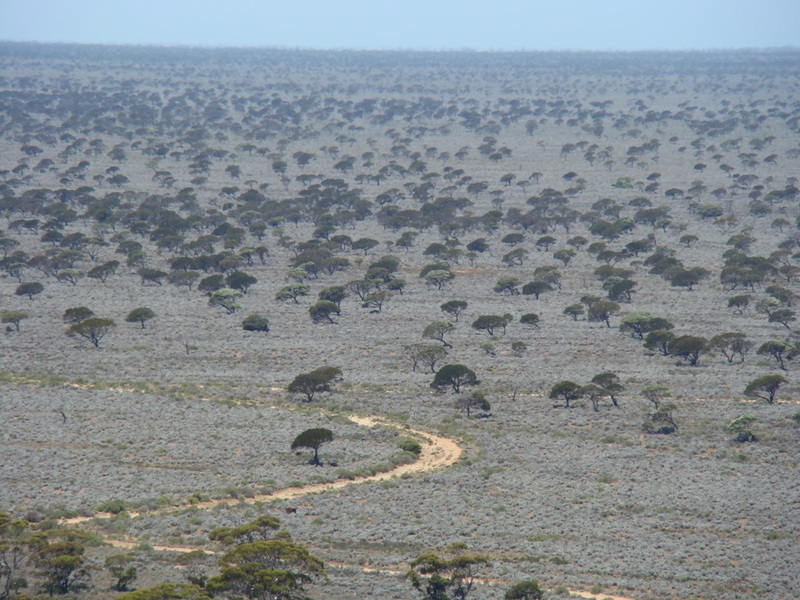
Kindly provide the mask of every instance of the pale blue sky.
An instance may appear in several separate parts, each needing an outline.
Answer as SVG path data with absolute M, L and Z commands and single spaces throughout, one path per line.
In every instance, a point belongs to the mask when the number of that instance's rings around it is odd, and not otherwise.
M 29 0 L 0 0 L 0 40 L 175 45 L 296 47 L 307 48 L 533 50 L 583 49 L 603 50 L 742 48 L 800 46 L 800 0 L 485 0 Z

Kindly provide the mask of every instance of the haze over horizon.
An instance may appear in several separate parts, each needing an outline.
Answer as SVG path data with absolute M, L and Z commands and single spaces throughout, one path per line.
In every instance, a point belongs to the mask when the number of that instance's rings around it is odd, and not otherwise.
M 34 3 L 0 0 L 0 40 L 102 44 L 186 46 L 247 46 L 316 49 L 513 51 L 518 50 L 693 50 L 784 47 L 800 45 L 800 2 L 793 0 L 673 0 L 669 5 L 637 0 L 606 0 L 602 2 L 574 0 L 459 0 L 336 0 L 306 0 L 294 3 L 265 0 L 117 0 L 111 3 L 94 0 L 41 0 Z

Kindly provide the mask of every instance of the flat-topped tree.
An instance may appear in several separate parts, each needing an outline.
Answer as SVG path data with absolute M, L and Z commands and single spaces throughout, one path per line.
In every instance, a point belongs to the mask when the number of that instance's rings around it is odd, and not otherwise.
M 90 317 L 71 326 L 67 333 L 71 336 L 77 335 L 90 341 L 94 346 L 99 348 L 100 341 L 117 325 L 113 320 L 104 318 Z
M 140 307 L 132 310 L 125 318 L 126 322 L 133 323 L 141 323 L 141 328 L 145 328 L 145 323 L 150 320 L 156 317 L 156 313 L 151 309 L 147 307 Z
M 460 394 L 464 386 L 474 386 L 480 383 L 474 371 L 462 364 L 453 364 L 449 365 L 445 365 L 436 372 L 434 379 L 430 386 L 434 389 L 441 392 L 451 387 L 455 393 Z
M 329 385 L 342 376 L 341 369 L 334 367 L 322 367 L 307 373 L 299 374 L 289 385 L 287 389 L 288 393 L 301 393 L 306 395 L 308 403 L 313 401 L 314 394 L 331 390 Z
M 297 436 L 291 444 L 291 450 L 294 451 L 300 448 L 306 448 L 313 449 L 314 455 L 310 463 L 317 466 L 321 465 L 318 455 L 319 448 L 325 443 L 333 441 L 334 435 L 331 430 L 324 428 L 313 428 L 304 431 Z

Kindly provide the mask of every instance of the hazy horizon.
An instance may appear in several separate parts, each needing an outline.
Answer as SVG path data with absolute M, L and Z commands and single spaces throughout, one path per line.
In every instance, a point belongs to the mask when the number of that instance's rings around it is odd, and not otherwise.
M 119 0 L 115 2 L 45 0 L 24 4 L 11 0 L 0 0 L 0 40 L 26 42 L 159 46 L 236 47 L 363 50 L 580 51 L 711 50 L 795 47 L 799 45 L 800 2 L 789 0 L 675 0 L 669 6 L 634 0 L 581 1 L 461 0 L 422 1 L 312 0 L 296 3 L 249 0 L 230 0 L 224 3 L 214 0 Z

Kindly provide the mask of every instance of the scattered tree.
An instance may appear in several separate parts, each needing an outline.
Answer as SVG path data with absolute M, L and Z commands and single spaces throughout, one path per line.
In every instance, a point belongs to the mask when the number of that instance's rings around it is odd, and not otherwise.
M 288 393 L 301 393 L 306 395 L 308 403 L 312 401 L 315 394 L 328 391 L 330 390 L 330 385 L 342 376 L 341 370 L 335 367 L 322 367 L 307 373 L 299 374 L 289 385 L 287 389 Z
M 250 331 L 269 332 L 269 322 L 267 318 L 258 314 L 250 314 L 242 322 L 242 328 L 246 331 Z
M 429 386 L 440 392 L 444 391 L 446 388 L 451 387 L 456 394 L 460 394 L 463 386 L 474 386 L 480 383 L 474 371 L 462 364 L 451 364 L 444 366 L 437 371 L 433 381 Z
M 19 284 L 15 291 L 15 295 L 20 296 L 28 296 L 29 300 L 32 300 L 33 296 L 39 294 L 43 291 L 44 287 L 40 282 L 28 282 Z
M 213 292 L 209 299 L 209 306 L 219 306 L 225 309 L 228 314 L 232 314 L 241 307 L 236 301 L 243 296 L 242 292 L 229 288 L 223 288 Z
M 440 307 L 442 311 L 452 316 L 454 322 L 458 322 L 460 314 L 467 309 L 468 305 L 467 301 L 456 300 L 452 300 L 442 304 Z
M 570 408 L 570 402 L 579 398 L 580 394 L 581 386 L 569 380 L 562 380 L 554 385 L 551 389 L 548 396 L 552 400 L 563 399 L 566 408 Z
M 141 328 L 145 328 L 145 323 L 150 320 L 156 317 L 156 313 L 148 307 L 139 307 L 129 312 L 125 319 L 126 322 L 133 323 L 141 323 Z
M 780 375 L 774 374 L 759 377 L 750 382 L 745 388 L 744 392 L 747 396 L 760 398 L 765 400 L 770 404 L 774 403 L 776 394 L 779 388 L 789 381 Z
M 422 333 L 423 338 L 436 340 L 441 342 L 447 348 L 453 347 L 443 337 L 456 329 L 452 323 L 445 321 L 435 321 L 426 326 Z
M 90 341 L 94 346 L 99 348 L 100 342 L 116 325 L 113 320 L 103 318 L 91 317 L 74 324 L 70 327 L 67 333 L 71 336 L 77 335 Z
M 322 444 L 333 441 L 334 437 L 332 430 L 324 428 L 313 428 L 304 431 L 297 436 L 291 443 L 291 450 L 295 451 L 300 448 L 309 448 L 314 450 L 314 456 L 309 463 L 317 466 L 321 466 L 318 455 L 318 451 Z
M 471 394 L 461 396 L 456 402 L 456 406 L 457 408 L 466 412 L 467 417 L 471 417 L 471 410 L 480 410 L 486 413 L 491 410 L 491 406 L 489 402 L 486 398 L 486 394 L 481 390 L 474 390 Z

